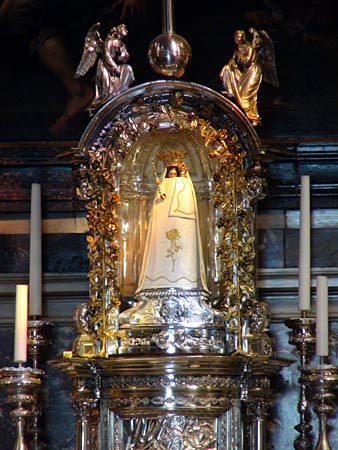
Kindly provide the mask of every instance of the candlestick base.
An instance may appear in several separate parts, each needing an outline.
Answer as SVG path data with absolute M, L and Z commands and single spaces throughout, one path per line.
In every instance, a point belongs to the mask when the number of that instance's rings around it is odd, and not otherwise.
M 329 444 L 327 428 L 327 420 L 329 416 L 333 414 L 336 406 L 336 392 L 338 385 L 338 367 L 336 366 L 323 364 L 325 365 L 309 366 L 304 366 L 300 368 L 302 373 L 301 380 L 311 391 L 313 399 L 315 403 L 314 410 L 318 417 L 319 421 L 319 436 L 315 450 L 330 450 L 331 448 Z
M 14 419 L 16 426 L 16 440 L 14 450 L 28 450 L 24 437 L 25 423 L 26 418 L 30 417 L 32 413 L 32 406 L 36 400 L 36 396 L 40 388 L 41 382 L 41 377 L 43 373 L 41 370 L 21 366 L 16 368 L 12 367 L 8 367 L 0 369 L 0 389 L 4 390 L 7 394 L 6 403 L 10 403 L 14 405 L 14 407 L 10 413 L 10 416 Z

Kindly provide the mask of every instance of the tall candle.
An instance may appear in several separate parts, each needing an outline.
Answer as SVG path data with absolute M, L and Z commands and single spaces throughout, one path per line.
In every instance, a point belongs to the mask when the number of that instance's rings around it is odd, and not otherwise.
M 29 281 L 29 316 L 40 316 L 42 313 L 42 251 L 41 214 L 41 188 L 40 184 L 33 183 L 31 189 L 31 204 L 30 227 L 30 258 Z
M 26 362 L 27 358 L 27 335 L 28 305 L 28 285 L 16 285 L 16 298 L 15 321 L 15 332 L 14 355 L 14 362 Z
M 328 356 L 329 352 L 328 351 L 328 282 L 326 276 L 317 276 L 316 279 L 317 283 L 316 294 L 316 356 Z
M 310 211 L 310 177 L 305 175 L 301 177 L 301 188 L 300 211 L 300 220 L 299 243 L 299 286 L 298 290 L 299 300 L 299 310 L 310 310 L 311 288 L 311 253 L 310 230 L 311 226 Z

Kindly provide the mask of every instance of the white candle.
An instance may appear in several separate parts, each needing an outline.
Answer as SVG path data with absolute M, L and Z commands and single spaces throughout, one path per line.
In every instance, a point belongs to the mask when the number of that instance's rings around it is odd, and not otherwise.
M 16 300 L 15 323 L 15 332 L 14 355 L 14 362 L 26 362 L 27 358 L 27 331 L 28 309 L 28 285 L 16 285 Z
M 41 243 L 42 239 L 41 226 L 41 189 L 40 184 L 33 183 L 31 189 L 31 205 L 30 228 L 30 258 L 29 281 L 29 316 L 40 316 L 42 313 L 42 247 Z
M 317 276 L 316 279 L 317 283 L 316 298 L 316 356 L 328 356 L 329 352 L 328 351 L 328 282 L 326 276 Z
M 310 230 L 311 226 L 310 211 L 310 180 L 309 176 L 301 176 L 301 188 L 300 211 L 300 220 L 299 243 L 299 286 L 298 290 L 299 300 L 299 310 L 310 310 L 311 288 L 311 249 Z

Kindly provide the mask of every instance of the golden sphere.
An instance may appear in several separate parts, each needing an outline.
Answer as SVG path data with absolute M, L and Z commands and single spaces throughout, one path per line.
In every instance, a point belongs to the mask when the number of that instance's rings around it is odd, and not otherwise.
M 182 77 L 191 59 L 192 53 L 190 46 L 184 38 L 174 33 L 162 34 L 156 37 L 150 44 L 148 52 L 148 56 L 150 64 L 155 71 L 160 74 L 165 76 L 178 78 Z

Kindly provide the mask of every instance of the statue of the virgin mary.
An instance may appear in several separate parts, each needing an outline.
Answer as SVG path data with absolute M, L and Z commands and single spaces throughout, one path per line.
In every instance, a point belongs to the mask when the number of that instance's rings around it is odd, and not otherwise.
M 165 167 L 160 180 L 156 174 L 157 191 L 155 195 L 147 236 L 136 294 L 139 303 L 134 307 L 120 314 L 120 326 L 147 325 L 168 325 L 199 326 L 206 323 L 213 324 L 218 315 L 206 302 L 209 296 L 206 279 L 206 274 L 202 248 L 197 203 L 194 187 L 184 160 L 185 152 L 179 151 L 163 151 L 158 153 L 159 160 L 163 161 Z
M 157 156 L 164 161 L 166 166 L 159 184 L 157 193 L 154 200 L 151 220 L 149 226 L 137 291 L 137 294 L 149 289 L 173 288 L 192 289 L 199 289 L 207 291 L 205 271 L 203 258 L 196 198 L 194 188 L 186 166 L 182 159 L 184 155 L 183 152 L 162 153 Z

